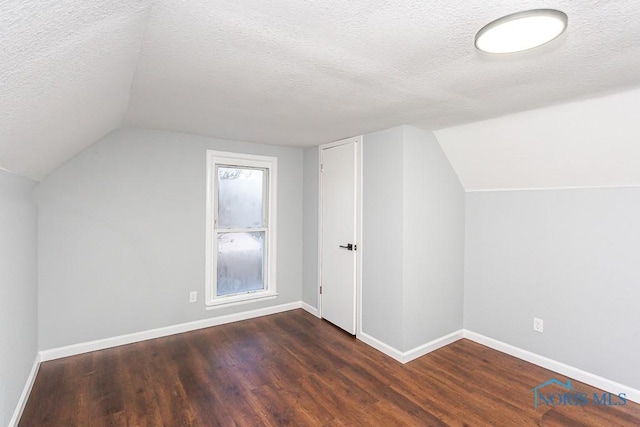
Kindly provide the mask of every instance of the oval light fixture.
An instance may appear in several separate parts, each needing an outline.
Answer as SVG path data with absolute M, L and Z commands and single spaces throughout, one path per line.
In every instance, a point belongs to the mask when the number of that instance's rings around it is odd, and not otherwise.
M 514 13 L 500 18 L 486 25 L 479 30 L 475 38 L 475 45 L 480 51 L 499 54 L 519 52 L 535 48 L 551 41 L 564 32 L 568 24 L 568 18 L 566 14 L 560 11 L 551 9 L 538 9 Z

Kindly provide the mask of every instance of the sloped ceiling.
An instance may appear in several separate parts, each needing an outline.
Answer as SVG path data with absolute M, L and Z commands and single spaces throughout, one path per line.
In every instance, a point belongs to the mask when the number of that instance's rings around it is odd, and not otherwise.
M 64 1 L 0 0 L 0 167 L 33 178 L 40 178 L 90 144 L 121 125 L 127 109 L 131 84 L 135 72 L 144 30 L 148 17 L 148 2 L 137 2 L 129 0 L 102 2 L 79 0 Z
M 640 186 L 640 88 L 594 98 L 532 110 L 435 131 L 436 136 L 466 191 L 541 189 L 567 189 Z
M 0 0 L 0 167 L 38 179 L 110 131 L 121 126 L 165 129 L 263 143 L 308 146 L 406 123 L 430 129 L 439 129 L 611 91 L 618 91 L 640 84 L 640 3 L 636 0 L 584 1 L 562 0 L 551 3 L 525 0 L 405 1 L 355 0 L 351 1 L 255 0 L 138 0 L 100 2 L 68 1 Z M 499 58 L 478 53 L 472 44 L 476 30 L 501 15 L 539 7 L 556 7 L 569 15 L 569 30 L 560 38 L 537 51 Z

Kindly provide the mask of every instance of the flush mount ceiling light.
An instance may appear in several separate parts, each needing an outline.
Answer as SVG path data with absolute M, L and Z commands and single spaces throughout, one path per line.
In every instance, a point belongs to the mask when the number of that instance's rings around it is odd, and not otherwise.
M 513 53 L 528 50 L 542 45 L 554 39 L 564 32 L 568 23 L 568 18 L 566 14 L 560 11 L 551 9 L 539 9 L 515 13 L 498 19 L 486 25 L 479 30 L 475 38 L 475 47 L 481 51 L 489 53 Z

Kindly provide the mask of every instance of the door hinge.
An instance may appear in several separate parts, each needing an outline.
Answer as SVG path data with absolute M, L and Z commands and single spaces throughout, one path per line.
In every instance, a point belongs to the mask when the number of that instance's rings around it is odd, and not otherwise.
M 320 172 L 323 172 L 324 165 L 322 163 L 320 166 Z
M 320 294 L 322 294 L 322 286 L 320 286 Z

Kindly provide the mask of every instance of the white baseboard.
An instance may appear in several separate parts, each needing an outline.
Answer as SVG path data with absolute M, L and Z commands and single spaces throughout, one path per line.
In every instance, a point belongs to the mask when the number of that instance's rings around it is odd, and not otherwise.
M 302 308 L 302 303 L 298 301 L 291 303 L 285 304 L 228 315 L 205 319 L 149 330 L 113 337 L 102 339 L 66 346 L 40 351 L 40 358 L 42 362 L 118 346 L 171 335 L 224 324 L 240 321 L 296 309 Z
M 9 427 L 13 427 L 17 426 L 23 412 L 29 396 L 35 381 L 39 368 L 41 360 L 40 355 L 36 354 L 32 367 L 24 387 L 21 395 L 15 409 L 12 417 L 9 422 Z
M 488 337 L 468 330 L 464 330 L 464 338 L 468 339 L 493 349 L 510 355 L 584 383 L 613 394 L 626 393 L 626 399 L 640 404 L 640 390 L 636 389 L 630 387 L 554 360 Z
M 366 344 L 378 350 L 401 363 L 404 363 L 404 354 L 400 351 L 389 345 L 371 336 L 364 332 L 359 333 L 356 338 L 360 340 Z
M 459 330 L 426 343 L 406 352 L 403 352 L 363 332 L 357 336 L 358 339 L 400 362 L 404 364 L 454 342 L 462 338 L 463 338 L 463 330 Z
M 429 353 L 450 344 L 463 338 L 463 330 L 458 330 L 442 337 L 438 338 L 404 353 L 403 352 L 404 363 L 411 361 Z
M 301 308 L 316 317 L 320 318 L 319 310 L 316 308 L 304 302 L 301 303 Z

